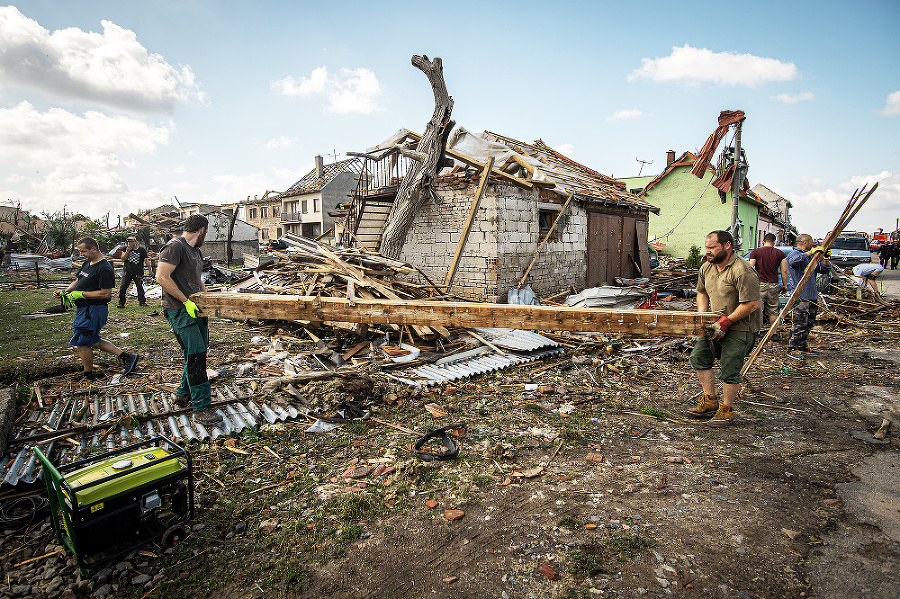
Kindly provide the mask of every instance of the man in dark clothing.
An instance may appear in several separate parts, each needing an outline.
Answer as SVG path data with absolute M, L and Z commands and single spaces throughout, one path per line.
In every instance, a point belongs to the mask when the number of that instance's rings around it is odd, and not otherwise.
M 776 236 L 768 232 L 763 239 L 764 247 L 756 248 L 750 253 L 749 261 L 759 274 L 760 284 L 760 293 L 764 308 L 764 315 L 768 324 L 774 322 L 779 312 L 779 294 L 787 290 L 788 277 L 786 257 L 782 251 L 775 248 Z M 781 286 L 778 282 L 779 269 L 781 274 Z
M 201 278 L 203 259 L 201 250 L 208 227 L 208 220 L 200 215 L 192 215 L 186 220 L 182 235 L 171 239 L 160 252 L 156 280 L 162 287 L 162 304 L 165 315 L 183 351 L 185 360 L 181 380 L 176 393 L 176 403 L 192 402 L 194 421 L 206 428 L 224 428 L 223 417 L 211 407 L 211 389 L 206 370 L 206 360 L 209 341 L 208 318 L 199 314 L 199 307 L 189 298 L 192 294 L 204 291 L 205 287 Z
M 119 293 L 119 308 L 125 308 L 127 290 L 133 281 L 137 290 L 139 306 L 146 306 L 145 293 L 143 285 L 144 265 L 146 261 L 150 276 L 154 276 L 152 265 L 147 251 L 143 246 L 139 246 L 135 237 L 131 236 L 127 238 L 127 247 L 123 255 L 123 271 Z
M 879 258 L 880 264 L 886 268 L 888 267 L 892 251 L 892 247 L 889 242 L 885 241 L 882 245 L 879 251 Z
M 893 271 L 897 268 L 898 260 L 900 260 L 900 245 L 896 242 L 891 243 L 890 267 Z
M 70 307 L 76 307 L 76 316 L 73 324 L 74 334 L 68 345 L 77 347 L 83 366 L 83 373 L 80 380 L 90 382 L 97 379 L 93 369 L 93 348 L 118 356 L 122 362 L 126 376 L 132 372 L 138 360 L 138 355 L 125 352 L 100 337 L 100 331 L 107 321 L 108 315 L 108 306 L 115 281 L 114 271 L 110 263 L 104 259 L 97 242 L 93 238 L 85 237 L 76 244 L 76 248 L 85 260 L 78 272 L 76 280 L 63 291 L 54 292 L 55 296 L 61 298 L 64 304 Z

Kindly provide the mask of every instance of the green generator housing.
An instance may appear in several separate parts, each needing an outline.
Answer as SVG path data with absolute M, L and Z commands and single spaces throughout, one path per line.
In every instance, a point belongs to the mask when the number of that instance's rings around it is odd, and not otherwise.
M 155 438 L 57 468 L 36 447 L 35 452 L 41 462 L 51 510 L 51 521 L 60 544 L 72 551 L 83 571 L 94 569 L 99 565 L 115 559 L 147 543 L 160 539 L 167 545 L 184 535 L 184 526 L 192 519 L 194 507 L 192 465 L 190 455 L 182 448 L 165 437 Z

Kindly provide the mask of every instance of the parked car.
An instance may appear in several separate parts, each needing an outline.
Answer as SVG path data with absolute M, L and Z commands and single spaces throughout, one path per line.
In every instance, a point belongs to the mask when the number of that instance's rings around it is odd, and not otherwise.
M 283 241 L 275 239 L 277 240 L 270 240 L 267 247 L 269 251 L 278 250 L 285 250 L 288 248 L 288 244 Z
M 831 247 L 831 261 L 838 266 L 845 268 L 871 262 L 871 250 L 868 240 L 863 236 L 842 234 L 836 238 Z

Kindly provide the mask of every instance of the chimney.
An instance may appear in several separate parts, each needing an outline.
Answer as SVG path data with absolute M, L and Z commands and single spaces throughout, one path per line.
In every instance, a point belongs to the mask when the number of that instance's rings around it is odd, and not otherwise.
M 675 161 L 675 151 L 673 150 L 669 150 L 666 154 L 667 158 L 666 161 L 666 165 L 667 167 L 674 163 Z
M 324 172 L 324 168 L 323 157 L 320 155 L 316 155 L 315 160 L 315 169 L 317 178 L 321 178 Z

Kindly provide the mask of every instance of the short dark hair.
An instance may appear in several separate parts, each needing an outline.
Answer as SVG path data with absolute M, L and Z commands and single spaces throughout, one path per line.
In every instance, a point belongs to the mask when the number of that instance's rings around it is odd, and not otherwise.
M 85 245 L 86 249 L 90 250 L 93 249 L 99 249 L 99 244 L 94 238 L 90 237 L 84 237 L 77 242 L 76 245 Z
M 775 242 L 777 238 L 774 234 L 770 233 L 766 233 L 764 236 L 763 241 L 766 242 Z
M 731 233 L 727 231 L 721 230 L 717 230 L 710 232 L 706 238 L 715 236 L 717 238 L 717 242 L 722 245 L 729 243 L 733 246 L 734 244 L 734 239 Z
M 190 216 L 185 222 L 183 230 L 191 233 L 196 232 L 205 227 L 208 227 L 208 219 L 202 215 L 196 214 Z

